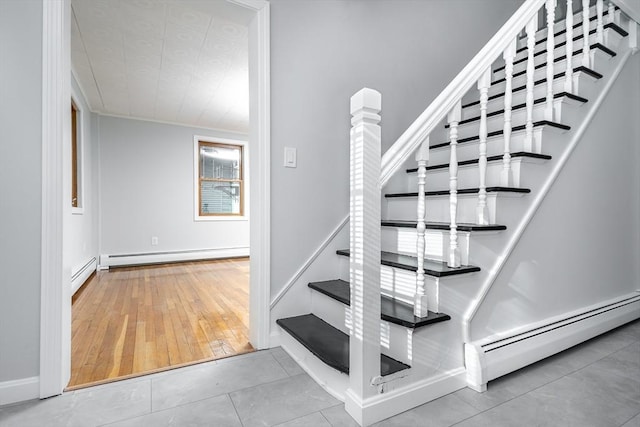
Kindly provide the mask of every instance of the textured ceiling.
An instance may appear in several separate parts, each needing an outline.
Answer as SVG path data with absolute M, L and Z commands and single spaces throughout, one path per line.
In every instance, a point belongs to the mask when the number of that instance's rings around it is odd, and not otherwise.
M 72 0 L 71 57 L 72 67 L 93 111 L 106 114 L 176 123 L 246 133 L 248 129 L 249 103 L 248 96 L 248 23 L 251 17 L 250 11 L 222 0 Z

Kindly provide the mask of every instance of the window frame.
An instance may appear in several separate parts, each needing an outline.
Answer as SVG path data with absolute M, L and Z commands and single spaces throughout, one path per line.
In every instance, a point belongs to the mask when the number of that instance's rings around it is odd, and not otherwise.
M 244 221 L 248 220 L 248 161 L 247 142 L 243 140 L 202 136 L 195 135 L 193 140 L 194 144 L 194 166 L 193 170 L 194 174 L 194 221 Z M 223 182 L 240 182 L 240 213 L 213 213 L 201 214 L 201 205 L 200 150 L 201 144 L 210 146 L 215 145 L 223 147 L 227 147 L 240 148 L 240 180 L 219 180 Z
M 69 167 L 71 175 L 70 184 L 69 182 L 71 192 L 70 196 L 71 208 L 71 213 L 75 215 L 80 215 L 84 214 L 84 163 L 83 159 L 84 149 L 83 120 L 84 112 L 80 104 L 76 95 L 72 93 L 70 99 L 71 108 L 70 111 L 71 116 L 70 119 L 71 128 L 70 139 L 70 163 Z M 77 201 L 75 206 L 73 205 L 74 189 Z M 75 116 L 75 129 L 74 126 L 74 114 Z

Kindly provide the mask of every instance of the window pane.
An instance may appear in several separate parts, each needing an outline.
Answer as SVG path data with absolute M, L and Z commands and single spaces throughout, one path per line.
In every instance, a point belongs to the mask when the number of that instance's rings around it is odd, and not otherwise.
M 227 179 L 243 179 L 240 175 L 240 168 L 241 152 L 240 147 L 207 146 L 203 145 L 200 148 L 200 157 L 201 161 L 200 168 L 200 178 Z
M 221 182 L 201 181 L 201 214 L 240 214 L 241 187 L 239 182 Z

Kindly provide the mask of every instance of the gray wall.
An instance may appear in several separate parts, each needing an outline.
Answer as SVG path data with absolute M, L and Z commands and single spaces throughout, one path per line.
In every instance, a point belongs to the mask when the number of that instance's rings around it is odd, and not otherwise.
M 249 221 L 226 221 L 208 222 L 194 221 L 194 169 L 193 165 L 194 135 L 246 140 L 246 136 L 145 121 L 102 116 L 98 116 L 97 132 L 99 136 L 100 156 L 100 212 L 101 254 L 124 254 L 182 250 L 249 247 Z M 151 236 L 158 236 L 159 245 L 151 246 Z M 248 204 L 245 209 L 248 216 Z
M 39 372 L 39 354 L 41 215 L 41 142 L 42 122 L 41 118 L 42 42 L 42 1 L 23 0 L 19 1 L 0 1 L 0 225 L 0 382 L 36 376 Z
M 279 290 L 348 212 L 349 100 L 354 93 L 366 86 L 382 92 L 382 128 L 383 150 L 389 147 L 508 19 L 523 1 L 517 0 L 404 0 L 400 1 L 382 0 L 315 1 L 311 0 L 271 0 L 271 138 L 272 159 L 271 182 L 271 289 L 273 295 Z M 298 168 L 283 168 L 283 152 L 285 145 L 298 149 Z

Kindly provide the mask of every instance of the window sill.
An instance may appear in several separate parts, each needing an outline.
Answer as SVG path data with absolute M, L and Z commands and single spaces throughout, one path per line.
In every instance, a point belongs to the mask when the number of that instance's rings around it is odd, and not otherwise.
M 200 222 L 218 222 L 235 221 L 239 221 L 244 222 L 249 220 L 248 216 L 196 216 L 193 221 Z
M 84 213 L 84 208 L 72 207 L 71 210 L 72 215 L 83 215 Z

